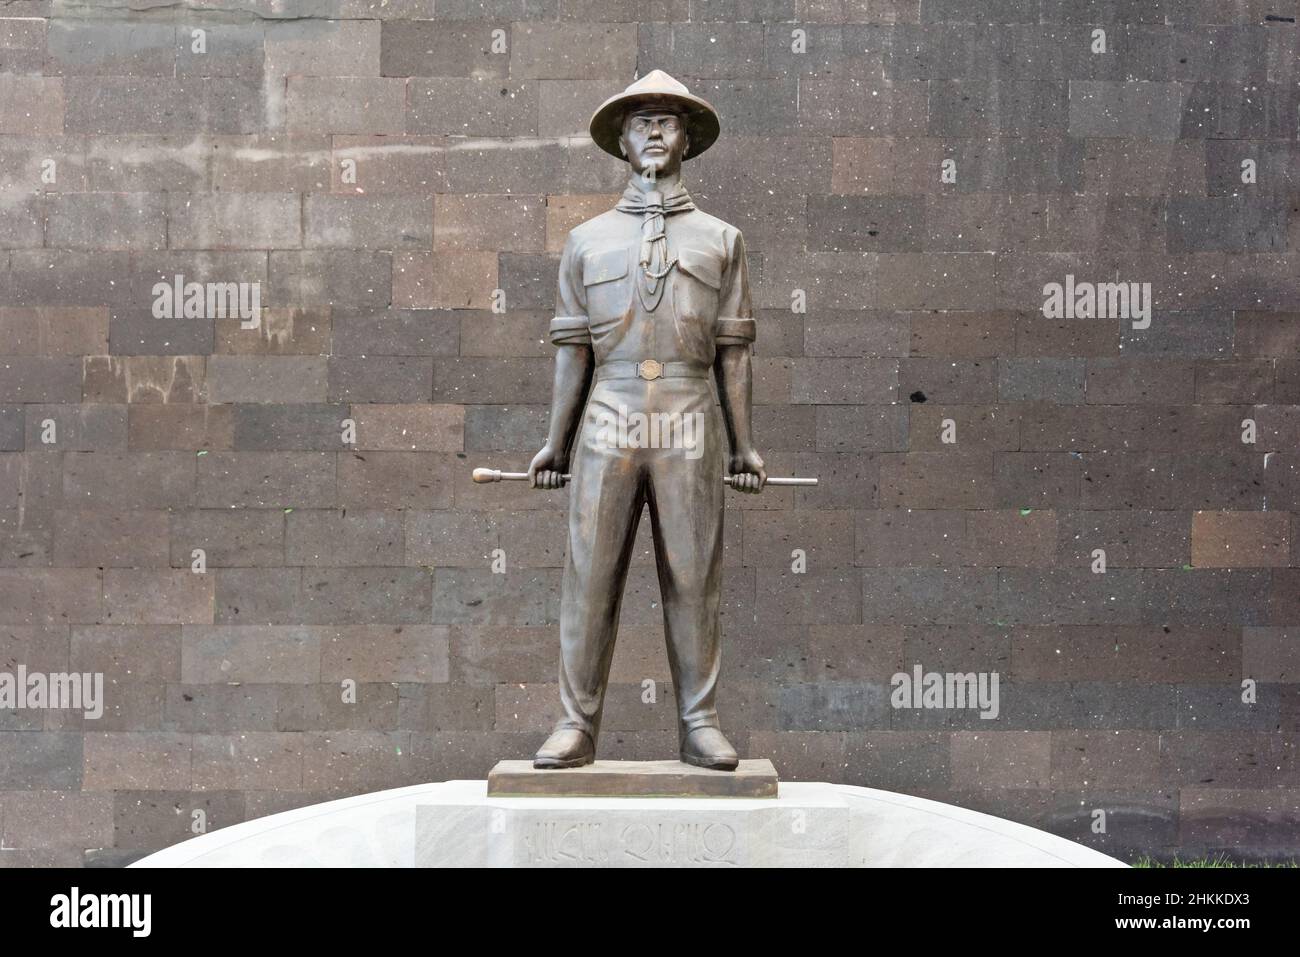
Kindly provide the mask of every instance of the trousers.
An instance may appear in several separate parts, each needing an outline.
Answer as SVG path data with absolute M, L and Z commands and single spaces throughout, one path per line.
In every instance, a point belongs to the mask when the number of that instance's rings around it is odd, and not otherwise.
M 677 701 L 680 737 L 699 727 L 719 725 L 714 699 L 720 666 L 720 611 L 724 506 L 724 451 L 727 441 L 711 374 L 703 378 L 595 379 L 572 450 L 567 558 L 562 583 L 560 693 L 564 714 L 556 728 L 578 728 L 597 740 L 627 573 L 641 514 L 647 509 L 651 520 L 670 670 Z

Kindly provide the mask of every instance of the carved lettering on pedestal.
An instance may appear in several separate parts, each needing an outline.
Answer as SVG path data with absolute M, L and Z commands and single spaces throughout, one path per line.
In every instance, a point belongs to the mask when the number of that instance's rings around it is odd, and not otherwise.
M 626 857 L 649 865 L 672 864 L 712 864 L 735 865 L 736 834 L 732 826 L 718 822 L 678 822 L 653 824 L 637 823 L 625 826 L 620 835 L 621 850 Z
M 543 820 L 533 823 L 524 836 L 524 842 L 530 864 L 594 863 L 599 864 L 606 862 L 607 855 L 602 835 L 602 824 L 595 822 L 564 822 Z

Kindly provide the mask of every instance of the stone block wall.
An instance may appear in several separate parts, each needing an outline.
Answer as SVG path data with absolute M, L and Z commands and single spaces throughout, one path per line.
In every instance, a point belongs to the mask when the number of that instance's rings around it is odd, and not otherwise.
M 471 483 L 472 466 L 523 469 L 545 436 L 554 349 L 546 341 L 559 254 L 569 228 L 614 204 L 627 173 L 584 135 L 592 108 L 640 74 L 664 68 L 721 109 L 724 137 L 685 171 L 697 204 L 741 228 L 748 243 L 759 330 L 754 352 L 756 434 L 772 474 L 815 474 L 822 486 L 728 501 L 721 717 L 743 755 L 772 757 L 785 779 L 843 781 L 951 801 L 1045 828 L 1124 857 L 1221 851 L 1246 859 L 1300 854 L 1300 198 L 1296 0 L 187 0 L 183 3 L 11 0 L 0 8 L 0 671 L 102 673 L 104 715 L 49 708 L 0 709 L 0 864 L 118 864 L 205 830 L 317 801 L 430 780 L 483 777 L 497 758 L 530 756 L 554 720 L 566 494 Z M 655 759 L 675 755 L 676 733 L 649 532 L 643 527 L 628 587 L 601 756 Z M 999 675 L 998 710 L 897 707 L 896 678 L 922 672 Z M 205 308 L 168 316 L 155 289 L 178 279 L 258 292 L 260 327 Z M 1051 311 L 1045 286 L 1132 282 L 1149 291 L 1149 316 Z

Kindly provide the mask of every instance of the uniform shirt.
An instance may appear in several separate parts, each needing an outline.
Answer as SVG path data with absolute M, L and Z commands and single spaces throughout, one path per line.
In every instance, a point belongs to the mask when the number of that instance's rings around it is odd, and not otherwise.
M 756 329 L 752 311 L 744 243 L 740 230 L 695 208 L 664 216 L 669 260 L 676 262 L 665 277 L 662 296 L 651 311 L 646 308 L 638 291 L 643 216 L 613 209 L 578 226 L 568 235 L 559 266 L 556 314 L 550 325 L 550 338 L 555 345 L 586 344 L 592 347 L 597 366 L 607 361 L 683 361 L 712 366 L 717 344 L 747 344 L 755 340 Z

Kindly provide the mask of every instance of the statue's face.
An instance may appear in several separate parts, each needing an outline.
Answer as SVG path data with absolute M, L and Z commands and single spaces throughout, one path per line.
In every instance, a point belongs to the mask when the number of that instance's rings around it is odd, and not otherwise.
M 688 148 L 689 142 L 682 117 L 675 113 L 656 109 L 633 111 L 625 118 L 620 143 L 631 167 L 636 174 L 658 177 L 673 175 L 679 172 L 684 154 Z

